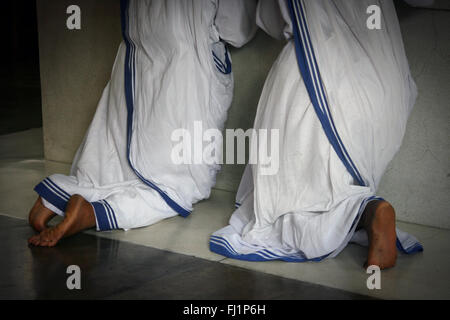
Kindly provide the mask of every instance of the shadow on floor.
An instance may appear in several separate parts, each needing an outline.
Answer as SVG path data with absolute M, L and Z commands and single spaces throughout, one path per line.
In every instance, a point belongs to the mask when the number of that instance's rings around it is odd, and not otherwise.
M 269 275 L 188 256 L 85 234 L 81 234 L 67 239 L 54 248 L 27 247 L 26 239 L 34 233 L 24 220 L 0 216 L 0 249 L 2 253 L 3 261 L 0 265 L 0 299 L 188 299 L 286 299 L 368 299 L 368 297 L 326 287 Z M 71 275 L 66 272 L 68 265 L 78 265 L 81 270 L 81 290 L 68 290 L 66 286 L 67 278 Z

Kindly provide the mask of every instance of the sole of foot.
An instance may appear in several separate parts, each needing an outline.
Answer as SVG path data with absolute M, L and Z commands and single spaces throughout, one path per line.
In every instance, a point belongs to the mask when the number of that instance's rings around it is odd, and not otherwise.
M 382 269 L 387 269 L 395 266 L 397 257 L 395 219 L 395 212 L 393 207 L 386 201 L 374 201 L 368 204 L 364 225 L 364 226 L 368 234 L 369 242 L 369 248 L 367 260 L 364 266 L 366 268 L 371 265 L 375 265 Z
M 45 229 L 38 234 L 28 239 L 28 243 L 35 246 L 53 247 L 63 238 L 73 235 L 87 229 L 95 226 L 95 217 L 92 205 L 79 195 L 72 195 L 68 202 L 65 214 L 63 221 L 56 226 Z
M 41 197 L 38 197 L 38 198 L 30 211 L 29 216 L 29 223 L 32 228 L 39 232 L 41 232 L 47 228 L 47 224 L 52 218 L 56 216 L 56 214 L 52 211 L 44 206 L 43 202 Z

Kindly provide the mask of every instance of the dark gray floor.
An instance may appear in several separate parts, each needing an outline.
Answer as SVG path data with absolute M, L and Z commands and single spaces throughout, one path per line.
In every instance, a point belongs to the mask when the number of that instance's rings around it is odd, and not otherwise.
M 367 297 L 339 290 L 265 274 L 192 257 L 128 243 L 82 234 L 67 239 L 54 248 L 27 247 L 26 239 L 34 233 L 24 220 L 0 216 L 0 299 L 188 299 L 331 299 L 367 299 Z M 81 290 L 68 290 L 66 286 L 67 275 L 66 270 L 68 266 L 75 264 L 81 268 Z

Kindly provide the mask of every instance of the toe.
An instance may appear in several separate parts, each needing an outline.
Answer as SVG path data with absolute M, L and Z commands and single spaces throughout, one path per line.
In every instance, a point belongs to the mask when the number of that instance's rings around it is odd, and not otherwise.
M 39 238 L 39 235 L 35 235 L 33 236 L 30 238 L 29 238 L 28 242 L 31 244 L 36 245 L 37 242 Z
M 32 244 L 33 242 L 33 240 L 35 236 L 31 236 L 33 237 L 28 238 L 28 240 L 27 240 L 29 244 Z
M 40 235 L 39 238 L 38 236 L 35 242 L 36 247 L 37 246 L 41 246 L 42 244 L 42 239 Z
M 48 235 L 44 235 L 46 236 L 41 237 L 40 244 L 42 246 L 48 246 L 49 242 L 50 244 L 51 239 Z
M 56 240 L 52 240 L 48 242 L 48 246 L 51 247 L 57 246 L 55 245 L 59 242 Z
M 34 246 L 38 246 L 39 244 L 40 237 L 38 236 L 37 236 L 32 239 L 32 243 Z

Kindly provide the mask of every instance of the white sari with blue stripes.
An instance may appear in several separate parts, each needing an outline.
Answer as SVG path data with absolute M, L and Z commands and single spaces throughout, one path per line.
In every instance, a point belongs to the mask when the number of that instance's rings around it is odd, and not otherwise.
M 416 86 L 411 77 L 393 1 L 375 0 L 259 0 L 257 12 L 257 24 L 273 37 L 288 39 L 287 43 L 272 67 L 261 95 L 254 125 L 255 129 L 279 129 L 280 169 L 276 175 L 262 175 L 260 165 L 248 165 L 244 173 L 236 198 L 236 209 L 227 226 L 211 235 L 210 246 L 212 251 L 236 259 L 259 261 L 271 260 L 298 261 L 318 260 L 335 256 L 352 240 L 363 244 L 367 242 L 367 234 L 356 228 L 367 203 L 380 198 L 376 196 L 378 184 L 387 166 L 401 145 L 408 116 L 416 98 Z M 421 251 L 422 247 L 414 237 L 397 230 L 397 247 L 407 253 Z M 381 8 L 382 18 L 381 29 L 371 30 L 366 27 L 367 7 L 374 4 Z
M 201 164 L 177 164 L 172 161 L 171 153 L 175 143 L 171 139 L 175 129 L 187 129 L 194 137 L 194 121 L 201 121 L 204 130 L 212 128 L 222 130 L 233 93 L 233 78 L 230 59 L 225 42 L 237 47 L 242 46 L 253 37 L 256 30 L 255 22 L 256 1 L 240 0 L 122 0 L 121 13 L 123 39 L 117 54 L 110 80 L 105 89 L 87 133 L 75 157 L 70 175 L 55 174 L 47 178 L 35 187 L 36 192 L 44 199 L 44 205 L 58 214 L 63 215 L 70 196 L 78 193 L 93 204 L 98 230 L 127 229 L 145 226 L 175 215 L 188 216 L 192 209 L 192 204 L 209 196 L 219 165 Z

